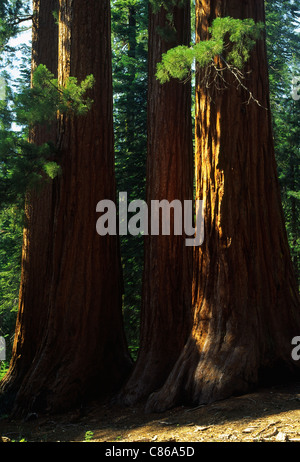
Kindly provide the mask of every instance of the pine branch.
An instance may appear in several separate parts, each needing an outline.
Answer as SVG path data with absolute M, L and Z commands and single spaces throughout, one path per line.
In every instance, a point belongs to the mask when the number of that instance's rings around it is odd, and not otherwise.
M 220 58 L 223 62 L 225 64 L 225 68 L 234 76 L 238 84 L 238 86 L 240 86 L 249 94 L 249 98 L 247 102 L 248 105 L 251 101 L 253 101 L 259 106 L 266 110 L 268 110 L 267 108 L 261 105 L 259 101 L 255 98 L 252 92 L 242 81 L 243 78 L 244 80 L 244 76 L 243 74 L 239 69 L 234 66 L 229 64 L 225 59 L 224 57 L 220 56 Z M 215 71 L 216 69 L 218 73 L 220 70 L 215 67 Z
M 9 27 L 14 27 L 24 22 L 31 21 L 33 20 L 33 15 L 29 15 L 27 16 L 23 16 L 14 18 L 14 21 L 13 21 L 9 23 L 8 24 Z

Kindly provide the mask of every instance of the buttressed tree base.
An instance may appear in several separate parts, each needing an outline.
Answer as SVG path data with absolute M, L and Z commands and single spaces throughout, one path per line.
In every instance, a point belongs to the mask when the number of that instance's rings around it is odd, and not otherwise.
M 204 215 L 205 239 L 201 248 L 195 249 L 193 275 L 193 296 L 194 318 L 192 330 L 179 358 L 163 387 L 149 398 L 147 404 L 148 411 L 161 411 L 180 403 L 198 404 L 206 403 L 247 392 L 260 383 L 271 383 L 284 377 L 299 376 L 299 365 L 291 357 L 291 341 L 300 330 L 300 302 L 286 235 L 274 152 L 269 101 L 268 73 L 265 40 L 259 40 L 253 50 L 245 71 L 247 87 L 261 104 L 249 100 L 249 93 L 241 87 L 237 89 L 231 75 L 226 75 L 227 87 L 220 91 L 216 86 L 203 85 L 203 70 L 197 74 L 196 93 L 196 198 L 204 200 Z M 196 22 L 197 40 L 206 40 L 210 37 L 208 29 L 215 17 L 252 18 L 257 22 L 265 21 L 264 2 L 254 0 L 246 2 L 234 1 L 227 2 L 196 0 Z

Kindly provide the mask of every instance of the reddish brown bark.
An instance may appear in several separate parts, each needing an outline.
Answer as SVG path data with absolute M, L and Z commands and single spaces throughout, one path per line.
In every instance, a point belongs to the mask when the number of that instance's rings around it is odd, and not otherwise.
M 39 344 L 43 337 L 47 313 L 46 306 L 49 294 L 49 274 L 51 274 L 52 220 L 52 182 L 49 178 L 43 185 L 39 185 L 38 190 L 32 189 L 27 193 L 25 209 L 25 223 L 23 235 L 22 268 L 19 302 L 19 308 L 11 364 L 5 379 L 1 383 L 1 392 L 5 394 L 5 401 L 10 405 L 20 385 L 25 378 L 30 368 Z M 33 0 L 32 47 L 32 72 L 40 64 L 44 64 L 53 74 L 57 76 L 58 42 L 58 28 L 55 22 L 52 12 L 58 9 L 58 0 Z M 31 130 L 30 138 L 33 143 L 40 145 L 46 142 L 56 142 L 56 123 L 50 127 L 38 126 Z
M 141 323 L 141 343 L 137 361 L 132 375 L 122 393 L 121 400 L 128 404 L 140 401 L 161 386 L 175 362 L 187 338 L 191 324 L 191 292 L 192 258 L 191 248 L 185 245 L 185 236 L 150 235 L 145 237 L 145 253 Z M 177 33 L 175 41 L 164 41 L 157 28 L 165 28 L 166 12 L 162 9 L 155 15 L 150 8 L 149 33 L 148 128 L 147 193 L 148 210 L 150 210 L 151 200 L 166 200 L 170 202 L 176 199 L 181 201 L 193 199 L 193 164 L 191 114 L 191 90 L 190 83 L 185 84 L 174 81 L 162 86 L 155 76 L 157 63 L 161 60 L 162 54 L 175 45 L 190 43 L 190 9 L 187 1 L 185 8 L 174 10 L 174 22 Z M 174 227 L 171 222 L 171 232 Z
M 263 107 L 253 102 L 246 104 L 250 95 L 244 90 L 233 85 L 222 91 L 212 87 L 206 88 L 202 81 L 203 74 L 198 75 L 196 93 L 196 153 L 197 197 L 204 200 L 205 240 L 200 249 L 195 249 L 194 262 L 193 302 L 195 310 L 193 329 L 180 357 L 163 387 L 159 392 L 152 395 L 147 404 L 147 410 L 162 410 L 179 403 L 200 404 L 222 399 L 234 394 L 244 393 L 261 383 L 269 383 L 299 374 L 299 366 L 291 357 L 291 339 L 300 333 L 300 303 L 286 236 L 277 176 L 270 119 L 268 78 L 265 42 L 260 40 L 253 51 L 247 70 L 251 70 L 245 82 Z M 205 40 L 209 37 L 208 27 L 216 16 L 240 18 L 252 18 L 256 21 L 264 21 L 264 2 L 255 0 L 244 2 L 238 0 L 224 1 L 198 1 L 196 2 L 198 39 Z M 233 84 L 232 76 L 225 74 L 228 81 Z
M 84 116 L 61 116 L 59 120 L 59 143 L 62 173 L 53 186 L 53 232 L 51 278 L 48 296 L 45 335 L 35 357 L 26 381 L 22 383 L 15 401 L 15 413 L 31 410 L 56 412 L 95 398 L 101 399 L 119 388 L 127 376 L 131 367 L 131 360 L 128 354 L 122 319 L 121 263 L 117 236 L 99 236 L 96 232 L 96 204 L 103 199 L 115 200 L 114 157 L 113 141 L 110 24 L 110 4 L 108 0 L 83 2 L 60 0 L 59 52 L 59 79 L 63 84 L 69 76 L 76 76 L 80 81 L 90 74 L 94 75 L 96 83 L 90 95 L 94 102 L 90 111 Z

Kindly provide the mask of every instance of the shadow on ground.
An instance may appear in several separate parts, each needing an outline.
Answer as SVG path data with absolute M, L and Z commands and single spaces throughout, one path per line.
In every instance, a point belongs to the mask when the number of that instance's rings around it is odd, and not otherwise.
M 80 441 L 103 442 L 173 442 L 228 441 L 295 441 L 300 442 L 300 382 L 264 389 L 238 397 L 234 397 L 197 408 L 183 407 L 178 407 L 160 414 L 145 414 L 143 405 L 127 408 L 107 403 L 100 405 L 94 402 L 82 409 L 59 415 L 31 415 L 25 420 L 14 420 L 4 416 L 0 421 L 0 435 L 3 441 L 52 442 L 76 442 Z

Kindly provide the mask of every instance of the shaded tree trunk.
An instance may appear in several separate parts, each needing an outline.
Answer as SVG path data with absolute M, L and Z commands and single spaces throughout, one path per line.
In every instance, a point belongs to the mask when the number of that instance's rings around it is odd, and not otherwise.
M 38 190 L 32 188 L 27 194 L 25 208 L 25 223 L 23 235 L 22 266 L 18 313 L 11 364 L 8 373 L 1 383 L 0 389 L 8 406 L 10 407 L 19 388 L 29 371 L 34 357 L 44 334 L 47 313 L 46 306 L 49 295 L 49 278 L 51 273 L 52 251 L 52 223 L 53 219 L 52 208 L 52 181 L 48 180 Z M 57 77 L 58 43 L 58 28 L 55 22 L 52 12 L 58 9 L 58 0 L 33 0 L 32 46 L 32 73 L 39 64 L 44 64 Z M 38 145 L 51 141 L 55 144 L 57 132 L 56 124 L 52 124 L 51 128 L 39 125 L 33 128 L 30 134 L 31 141 Z
M 144 249 L 145 253 L 141 318 L 140 347 L 136 364 L 132 375 L 123 390 L 120 399 L 128 405 L 142 400 L 161 386 L 175 362 L 188 336 L 191 325 L 191 301 L 192 259 L 191 248 L 185 245 L 185 237 L 172 234 L 175 224 L 171 222 L 171 235 L 152 235 L 146 236 Z M 170 202 L 176 199 L 181 201 L 193 199 L 193 163 L 191 113 L 191 90 L 190 83 L 184 84 L 173 81 L 163 86 L 155 78 L 157 64 L 161 59 L 162 54 L 175 45 L 190 43 L 190 7 L 187 1 L 185 8 L 174 8 L 174 22 L 176 29 L 176 40 L 165 41 L 159 33 L 158 27 L 164 28 L 166 21 L 166 11 L 162 9 L 156 14 L 149 10 L 149 51 L 148 126 L 147 180 L 146 189 L 148 209 L 150 212 L 151 200 L 166 200 Z M 149 228 L 151 223 L 149 216 Z
M 59 144 L 62 173 L 53 186 L 53 237 L 51 281 L 47 306 L 47 321 L 44 338 L 32 365 L 30 373 L 18 392 L 15 405 L 15 413 L 33 410 L 56 412 L 61 411 L 95 398 L 100 399 L 116 391 L 127 377 L 132 364 L 128 353 L 122 319 L 122 299 L 121 266 L 118 236 L 99 236 L 96 232 L 96 204 L 103 199 L 115 200 L 114 158 L 113 139 L 111 54 L 110 33 L 110 4 L 108 0 L 96 1 L 60 0 L 58 80 L 64 85 L 69 76 L 76 76 L 80 81 L 90 74 L 94 75 L 96 83 L 90 95 L 94 103 L 87 115 L 78 117 L 69 115 L 59 117 Z
M 291 341 L 300 331 L 300 304 L 287 241 L 277 176 L 270 119 L 268 77 L 265 43 L 263 39 L 257 43 L 249 63 L 246 84 L 264 108 L 253 102 L 246 104 L 250 95 L 243 88 L 238 88 L 227 74 L 228 88 L 220 91 L 212 87 L 208 88 L 202 83 L 203 73 L 198 74 L 196 90 L 196 153 L 197 197 L 204 200 L 205 240 L 200 249 L 195 248 L 194 259 L 193 302 L 195 311 L 193 329 L 179 359 L 161 390 L 150 397 L 146 409 L 160 411 L 180 403 L 197 404 L 210 402 L 246 392 L 259 384 L 271 383 L 299 373 L 299 366 L 291 357 Z M 240 18 L 252 18 L 256 21 L 264 21 L 264 2 L 255 0 L 244 2 L 237 0 L 221 2 L 216 0 L 206 1 L 196 0 L 197 40 L 205 40 L 209 37 L 208 28 L 216 16 Z

